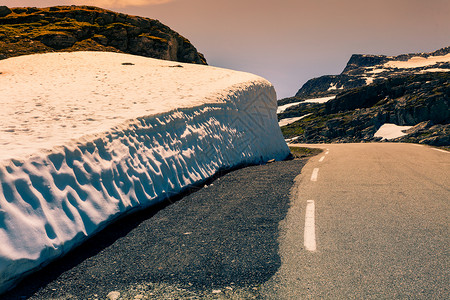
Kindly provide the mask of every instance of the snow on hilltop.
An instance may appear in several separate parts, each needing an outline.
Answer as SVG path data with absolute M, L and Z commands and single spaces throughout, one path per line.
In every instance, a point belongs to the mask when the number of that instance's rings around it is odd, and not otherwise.
M 74 52 L 23 56 L 0 61 L 0 226 L 0 292 L 10 288 L 25 274 L 38 268 L 71 249 L 113 220 L 128 212 L 155 204 L 171 194 L 179 192 L 191 185 L 202 182 L 220 170 L 244 164 L 259 163 L 272 159 L 282 160 L 290 153 L 277 123 L 276 110 L 276 95 L 272 85 L 264 79 L 252 74 L 199 65 L 183 64 L 124 54 L 96 52 Z

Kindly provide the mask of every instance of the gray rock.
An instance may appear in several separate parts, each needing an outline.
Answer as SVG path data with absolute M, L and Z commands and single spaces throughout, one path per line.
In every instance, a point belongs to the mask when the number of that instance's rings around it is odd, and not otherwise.
M 405 133 L 413 135 L 431 127 L 434 124 L 430 121 L 425 121 L 416 125 L 405 131 Z
M 8 15 L 12 12 L 7 6 L 0 6 L 0 17 L 4 17 Z
M 74 36 L 68 34 L 56 33 L 48 33 L 50 34 L 45 34 L 38 37 L 36 39 L 40 41 L 45 45 L 52 48 L 57 49 L 63 49 L 71 47 L 75 44 L 77 40 Z
M 113 24 L 115 25 L 109 28 L 100 33 L 105 36 L 109 39 L 109 45 L 123 51 L 127 49 L 128 45 L 128 40 L 127 31 L 125 27 L 123 25 L 119 24 Z
M 137 53 L 141 52 L 146 54 L 150 54 L 153 49 L 154 42 L 153 40 L 149 38 L 144 36 L 134 38 L 130 39 L 129 48 L 130 51 Z
M 422 144 L 426 144 L 436 146 L 448 146 L 450 143 L 450 137 L 448 136 L 433 136 L 428 138 L 420 140 L 419 143 Z
M 101 35 L 94 35 L 92 39 L 102 45 L 106 46 L 108 44 L 108 40 L 105 36 Z

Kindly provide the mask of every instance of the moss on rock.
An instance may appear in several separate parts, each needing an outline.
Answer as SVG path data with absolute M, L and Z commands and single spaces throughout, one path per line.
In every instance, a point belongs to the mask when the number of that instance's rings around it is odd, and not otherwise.
M 119 52 L 189 63 L 206 64 L 205 58 L 188 40 L 158 21 L 151 19 L 127 15 L 91 6 L 60 6 L 45 8 L 16 8 L 10 9 L 0 6 L 0 59 L 28 54 L 62 51 L 108 51 Z M 148 40 L 146 41 L 139 40 L 144 37 Z

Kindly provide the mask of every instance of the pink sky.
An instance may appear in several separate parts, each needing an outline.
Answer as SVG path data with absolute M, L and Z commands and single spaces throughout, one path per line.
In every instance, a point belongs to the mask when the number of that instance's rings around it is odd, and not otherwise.
M 352 53 L 395 55 L 414 52 L 428 52 L 450 45 L 450 4 L 448 0 L 378 0 L 374 1 L 350 0 L 275 0 L 271 1 L 257 0 L 113 0 L 67 1 L 43 0 L 37 1 L 15 0 L 7 0 L 0 3 L 11 7 L 22 6 L 48 6 L 68 4 L 86 4 L 99 6 L 121 12 L 158 19 L 190 40 L 200 52 L 204 53 L 210 65 L 251 72 L 265 77 L 275 85 L 279 98 L 293 96 L 296 92 L 308 79 L 322 75 L 340 73 Z

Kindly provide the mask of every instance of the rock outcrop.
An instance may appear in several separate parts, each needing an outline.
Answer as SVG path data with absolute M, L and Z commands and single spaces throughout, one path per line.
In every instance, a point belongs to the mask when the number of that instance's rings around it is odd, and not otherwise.
M 376 107 L 380 114 L 376 116 L 382 123 L 393 122 L 399 125 L 413 125 L 427 120 L 437 123 L 444 123 L 450 120 L 450 73 L 429 73 L 425 74 L 411 75 L 391 78 L 383 82 L 351 90 L 338 95 L 334 100 L 330 101 L 325 104 L 325 113 L 332 114 L 359 109 Z
M 127 15 L 91 6 L 61 6 L 46 8 L 8 8 L 0 5 L 0 59 L 29 54 L 62 51 L 104 51 L 119 52 L 155 58 L 189 63 L 206 64 L 205 58 L 188 40 L 160 22 L 152 19 Z
M 306 98 L 315 98 L 335 94 L 336 98 L 323 104 L 305 103 L 290 107 L 278 115 L 278 119 L 291 118 L 310 114 L 301 120 L 283 127 L 282 131 L 287 139 L 295 137 L 298 142 L 312 143 L 317 142 L 347 142 L 378 141 L 374 134 L 384 123 L 392 123 L 402 126 L 415 126 L 404 136 L 393 141 L 414 142 L 442 146 L 450 146 L 450 73 L 449 60 L 450 46 L 428 54 L 411 54 L 392 57 L 368 55 L 353 55 L 344 71 L 341 75 L 324 76 L 308 81 L 294 97 L 279 101 L 279 105 L 291 102 L 298 102 Z M 369 85 L 365 78 L 369 74 L 384 74 L 372 80 Z
M 448 58 L 442 60 L 444 62 L 432 62 L 433 58 L 445 56 L 450 54 L 450 47 L 446 47 L 430 53 L 424 53 L 404 54 L 397 56 L 371 55 L 353 54 L 342 73 L 338 75 L 326 75 L 307 81 L 299 90 L 294 97 L 283 99 L 279 101 L 279 105 L 296 102 L 306 99 L 332 96 L 356 88 L 368 85 L 374 83 L 382 82 L 389 78 L 410 74 L 425 73 L 429 71 L 436 71 L 440 69 L 444 71 L 450 71 L 450 63 Z M 416 60 L 419 58 L 427 59 L 430 58 L 430 62 L 417 63 L 411 62 L 410 66 L 406 68 L 408 60 Z
M 0 17 L 2 17 L 6 16 L 11 13 L 13 12 L 7 7 L 5 6 L 0 6 Z

